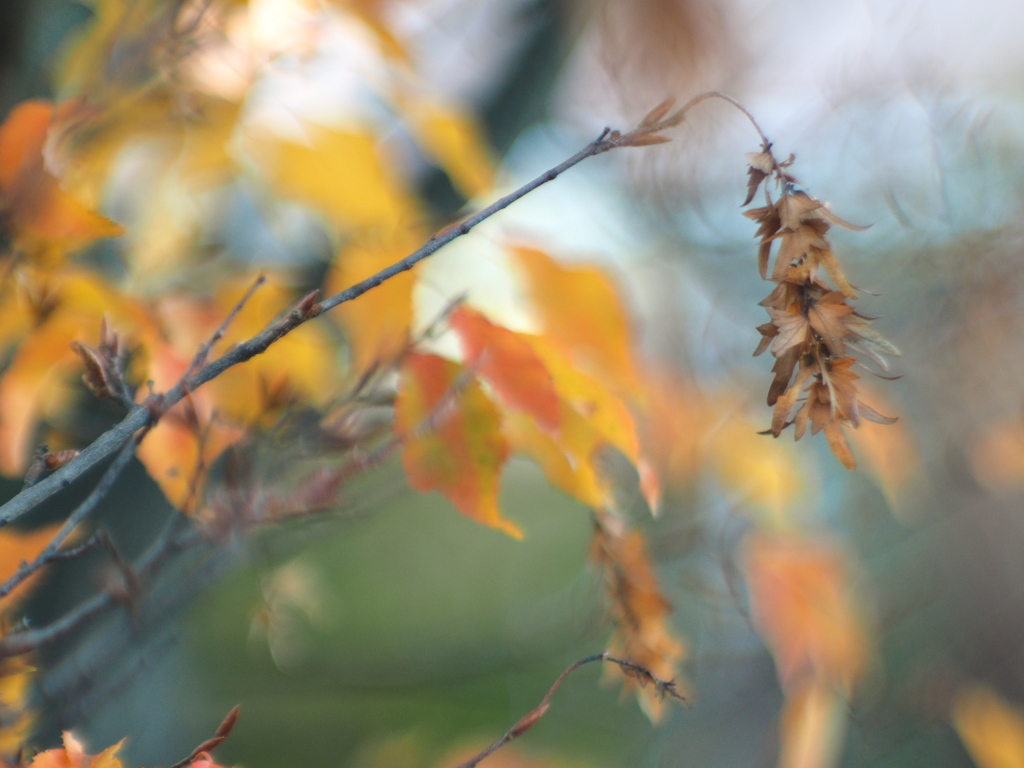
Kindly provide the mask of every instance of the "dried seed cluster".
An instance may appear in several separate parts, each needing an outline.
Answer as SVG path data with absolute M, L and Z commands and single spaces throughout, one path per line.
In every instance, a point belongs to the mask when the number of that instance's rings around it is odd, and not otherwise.
M 777 201 L 765 187 L 766 206 L 744 212 L 759 225 L 756 235 L 760 240 L 758 260 L 761 277 L 777 284 L 773 292 L 761 302 L 772 320 L 757 328 L 763 336 L 754 354 L 769 350 L 776 359 L 767 401 L 774 411 L 770 433 L 777 438 L 788 425 L 794 424 L 795 439 L 800 440 L 809 426 L 813 435 L 823 430 L 833 453 L 850 470 L 857 466 L 842 426 L 858 427 L 862 419 L 891 425 L 896 419 L 882 415 L 859 399 L 856 382 L 861 377 L 853 371 L 861 354 L 883 371 L 889 370 L 884 355 L 899 355 L 898 350 L 870 328 L 870 319 L 858 314 L 850 303 L 858 297 L 855 289 L 844 277 L 826 236 L 832 225 L 852 230 L 865 230 L 838 218 L 824 204 L 796 188 L 797 181 L 787 170 L 794 158 L 778 163 L 767 145 L 761 152 L 749 154 L 748 205 L 765 179 L 773 177 L 782 191 Z M 767 271 L 774 242 L 780 242 L 770 278 Z M 803 400 L 794 417 L 790 417 L 802 396 Z

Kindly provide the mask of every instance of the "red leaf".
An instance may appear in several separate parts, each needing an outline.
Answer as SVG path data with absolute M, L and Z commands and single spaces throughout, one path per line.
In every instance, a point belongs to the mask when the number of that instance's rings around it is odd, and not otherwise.
M 526 339 L 521 335 L 492 323 L 479 313 L 462 305 L 451 317 L 452 326 L 460 336 L 467 364 L 475 368 L 479 375 L 490 384 L 501 399 L 512 408 L 529 414 L 544 428 L 552 432 L 559 426 L 559 398 L 548 370 Z

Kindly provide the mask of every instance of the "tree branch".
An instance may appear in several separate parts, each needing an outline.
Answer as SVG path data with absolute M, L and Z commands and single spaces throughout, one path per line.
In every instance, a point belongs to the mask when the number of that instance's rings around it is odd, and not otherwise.
M 685 702 L 685 698 L 679 694 L 673 681 L 665 681 L 656 677 L 646 667 L 631 661 L 615 658 L 605 652 L 581 659 L 569 666 L 555 681 L 537 706 L 510 728 L 503 736 L 481 752 L 458 766 L 458 768 L 473 768 L 486 758 L 510 742 L 520 737 L 536 724 L 546 713 L 550 706 L 550 701 L 556 691 L 567 677 L 579 668 L 592 662 L 603 661 L 618 665 L 627 675 L 637 678 L 643 684 L 654 684 L 659 695 L 666 696 Z

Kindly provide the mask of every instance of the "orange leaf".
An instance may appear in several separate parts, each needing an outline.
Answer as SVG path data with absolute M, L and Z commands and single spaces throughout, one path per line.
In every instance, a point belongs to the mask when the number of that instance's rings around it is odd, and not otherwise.
M 632 330 L 618 290 L 606 272 L 594 266 L 562 266 L 542 251 L 517 247 L 514 254 L 525 276 L 528 291 L 547 337 L 566 348 L 574 364 L 607 382 L 620 392 L 634 394 L 641 390 L 632 348 Z
M 38 753 L 30 764 L 28 768 L 121 768 L 122 764 L 115 756 L 123 744 L 123 740 L 94 756 L 86 755 L 82 744 L 76 739 L 72 733 L 65 731 L 63 735 L 65 748 L 57 748 Z
M 509 407 L 530 414 L 544 429 L 553 430 L 557 428 L 559 420 L 559 398 L 552 381 L 552 376 L 524 336 L 492 323 L 481 314 L 465 306 L 460 306 L 451 316 L 451 324 L 460 337 L 466 361 L 492 386 L 497 394 Z
M 27 101 L 14 108 L 0 128 L 0 197 L 3 201 L 4 215 L 12 232 L 12 238 L 19 247 L 34 255 L 49 259 L 59 258 L 69 251 L 81 248 L 97 238 L 117 236 L 123 232 L 121 227 L 89 210 L 61 188 L 59 181 L 46 166 L 43 152 L 55 110 L 52 104 L 40 101 Z
M 850 564 L 842 551 L 828 543 L 791 534 L 785 535 L 754 534 L 747 540 L 745 556 L 753 616 L 758 628 L 772 650 L 783 687 L 789 689 L 808 677 L 820 677 L 849 689 L 864 674 L 869 658 L 867 633 L 858 608 L 853 586 Z
M 501 414 L 475 380 L 462 386 L 463 369 L 457 364 L 434 355 L 413 353 L 406 357 L 395 408 L 397 429 L 404 437 L 403 465 L 412 487 L 420 491 L 436 490 L 449 499 L 464 515 L 518 538 L 523 536 L 517 525 L 502 517 L 498 504 L 500 472 L 508 456 L 508 445 L 501 433 Z

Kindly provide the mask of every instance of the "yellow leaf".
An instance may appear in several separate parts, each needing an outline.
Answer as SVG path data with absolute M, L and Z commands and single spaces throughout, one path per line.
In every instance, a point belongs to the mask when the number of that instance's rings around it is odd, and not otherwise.
M 797 689 L 788 693 L 780 722 L 780 747 L 779 768 L 832 768 L 837 762 L 847 729 L 847 701 L 828 685 L 808 680 Z
M 377 137 L 369 133 L 351 129 L 332 129 L 308 123 L 305 127 L 307 142 L 299 143 L 274 137 L 265 133 L 252 135 L 246 145 L 249 153 L 263 170 L 269 186 L 275 194 L 312 206 L 343 232 L 394 231 L 405 222 L 416 218 L 414 203 L 387 167 L 379 150 Z
M 415 279 L 415 269 L 397 275 L 354 301 L 342 305 L 331 314 L 340 320 L 348 332 L 354 373 L 358 375 L 367 370 L 374 364 L 389 361 L 406 348 L 412 315 L 412 296 Z M 368 237 L 344 248 L 337 257 L 326 279 L 325 288 L 328 294 L 338 293 L 407 256 L 424 242 L 425 238 L 416 230 L 400 230 L 387 237 Z
M 26 741 L 34 729 L 35 723 L 34 713 L 27 706 L 34 669 L 22 658 L 8 658 L 0 662 L 0 724 L 0 765 L 5 765 L 4 758 L 13 758 L 25 747 Z
M 973 684 L 958 691 L 952 705 L 952 721 L 960 737 L 978 768 L 1024 768 L 1024 711 L 1008 702 L 988 686 L 981 684 Z
M 593 266 L 562 266 L 541 250 L 516 248 L 514 255 L 525 276 L 527 289 L 546 336 L 568 350 L 574 365 L 607 382 L 620 393 L 636 395 L 641 391 L 633 350 L 633 336 L 628 317 L 615 284 L 605 271 Z
M 770 521 L 778 525 L 785 525 L 796 501 L 804 491 L 805 485 L 803 477 L 805 470 L 799 466 L 792 449 L 757 434 L 757 429 L 751 422 L 736 416 L 726 418 L 726 422 L 707 431 L 707 445 L 708 459 L 723 487 L 736 494 L 743 502 L 755 505 L 767 514 Z
M 408 111 L 415 137 L 425 151 L 433 157 L 446 172 L 458 188 L 468 199 L 489 193 L 492 189 L 494 181 L 494 168 L 479 128 L 469 115 L 451 106 L 421 98 L 414 101 Z

